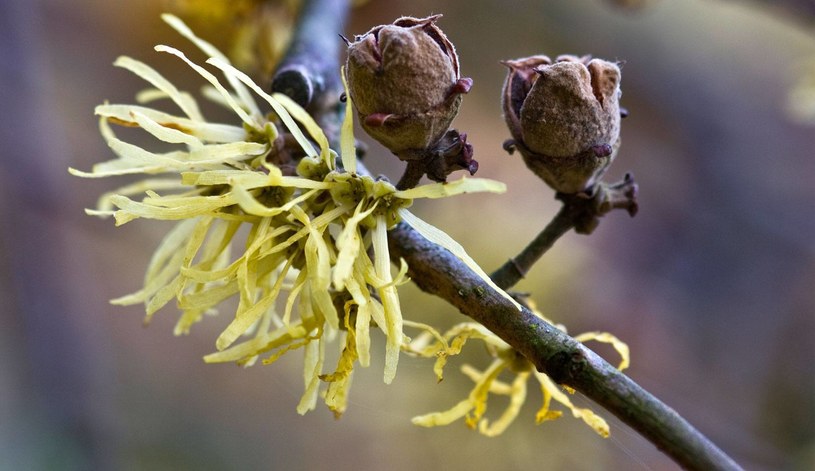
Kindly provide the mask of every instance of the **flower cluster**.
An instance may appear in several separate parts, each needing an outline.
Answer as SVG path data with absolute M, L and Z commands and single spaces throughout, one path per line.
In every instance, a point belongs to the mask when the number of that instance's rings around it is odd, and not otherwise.
M 406 347 L 407 351 L 418 356 L 436 358 L 434 369 L 438 381 L 443 380 L 443 369 L 449 357 L 459 354 L 469 339 L 482 340 L 494 361 L 482 372 L 466 363 L 460 370 L 476 384 L 467 397 L 446 411 L 431 413 L 413 418 L 413 424 L 428 427 L 446 425 L 463 418 L 467 426 L 486 436 L 499 436 L 517 417 L 526 399 L 528 378 L 533 375 L 538 382 L 544 399 L 535 419 L 537 424 L 559 418 L 563 412 L 549 408 L 553 399 L 571 411 L 573 416 L 581 419 L 601 436 L 608 437 L 610 432 L 606 421 L 589 409 L 576 407 L 561 387 L 545 374 L 537 371 L 532 363 L 497 336 L 478 323 L 467 322 L 456 325 L 442 335 L 430 326 L 405 321 L 407 325 L 424 330 Z M 623 370 L 629 366 L 629 350 L 627 345 L 609 333 L 601 332 L 588 332 L 574 337 L 577 341 L 584 342 L 592 340 L 611 344 L 621 358 L 618 369 Z M 509 396 L 509 405 L 497 419 L 491 422 L 485 416 L 487 409 L 489 394 Z M 537 311 L 531 300 L 525 300 L 531 311 L 539 317 L 554 324 Z M 499 376 L 506 372 L 515 375 L 510 384 L 500 380 Z M 564 325 L 555 326 L 565 332 Z M 565 388 L 568 393 L 574 393 L 571 389 Z
M 118 226 L 137 218 L 181 221 L 163 239 L 149 264 L 142 290 L 112 301 L 124 305 L 145 303 L 148 322 L 154 313 L 174 299 L 182 312 L 174 332 L 183 335 L 230 297 L 239 299 L 234 318 L 216 340 L 217 351 L 205 357 L 206 362 L 271 363 L 287 352 L 301 348 L 305 351 L 304 372 L 305 392 L 297 409 L 301 414 L 314 408 L 325 382 L 324 403 L 338 415 L 344 411 L 354 365 L 369 365 L 371 326 L 382 331 L 386 338 L 384 381 L 389 383 L 395 375 L 400 349 L 406 342 L 397 286 L 406 280 L 404 261 L 396 275 L 392 274 L 386 231 L 402 220 L 430 239 L 446 247 L 489 279 L 453 240 L 407 211 L 414 198 L 439 198 L 474 191 L 504 192 L 503 184 L 481 179 L 467 179 L 398 191 L 389 182 L 358 174 L 354 143 L 351 99 L 347 103 L 339 153 L 329 148 L 328 139 L 312 117 L 285 95 L 269 95 L 176 17 L 166 14 L 163 19 L 210 57 L 206 62 L 222 73 L 226 83 L 173 47 L 159 45 L 155 50 L 177 56 L 209 83 L 203 95 L 231 109 L 241 120 L 237 125 L 207 122 L 190 92 L 180 90 L 147 64 L 122 56 L 115 63 L 148 81 L 153 87 L 137 95 L 141 105 L 104 104 L 96 108 L 102 135 L 118 158 L 95 165 L 91 173 L 70 169 L 74 175 L 90 178 L 132 174 L 169 174 L 169 178 L 147 178 L 104 195 L 91 215 L 114 217 Z M 152 152 L 117 138 L 110 124 L 141 128 L 162 142 L 180 147 L 170 152 Z M 334 372 L 324 373 L 325 348 L 334 341 L 341 347 L 340 357 Z M 148 101 L 170 99 L 183 113 L 178 116 L 145 106 Z M 264 115 L 254 96 L 260 97 L 273 111 Z

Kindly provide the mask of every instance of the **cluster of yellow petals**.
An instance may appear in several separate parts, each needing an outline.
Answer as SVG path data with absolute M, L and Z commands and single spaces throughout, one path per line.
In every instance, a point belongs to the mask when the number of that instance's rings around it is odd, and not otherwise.
M 450 356 L 459 354 L 469 339 L 481 340 L 494 360 L 483 372 L 465 363 L 460 370 L 476 384 L 468 396 L 447 410 L 414 417 L 413 424 L 428 427 L 447 425 L 463 418 L 466 425 L 486 436 L 499 436 L 517 418 L 526 399 L 528 378 L 533 375 L 538 382 L 543 398 L 542 405 L 535 416 L 536 423 L 557 419 L 562 415 L 561 411 L 550 409 L 552 400 L 569 409 L 574 417 L 581 419 L 601 436 L 609 437 L 609 427 L 605 420 L 589 409 L 576 407 L 568 396 L 575 391 L 558 385 L 545 374 L 535 370 L 534 365 L 494 334 L 480 324 L 468 322 L 456 325 L 442 335 L 430 326 L 406 321 L 405 325 L 423 330 L 405 349 L 418 356 L 437 358 L 434 369 L 438 380 L 442 380 L 443 368 Z M 622 370 L 630 365 L 628 346 L 609 333 L 599 332 L 588 332 L 575 337 L 579 342 L 596 341 L 611 344 L 621 358 L 618 368 Z M 490 394 L 509 397 L 509 404 L 496 420 L 491 421 L 485 417 Z M 506 372 L 515 376 L 510 383 L 499 380 L 499 376 Z M 530 307 L 534 313 L 543 318 L 530 301 Z M 564 326 L 558 325 L 560 329 L 565 331 Z
M 324 383 L 323 400 L 337 416 L 344 411 L 354 365 L 369 366 L 371 327 L 380 329 L 386 338 L 384 380 L 389 384 L 395 375 L 400 350 L 406 343 L 397 286 L 407 280 L 404 261 L 396 275 L 392 273 L 386 230 L 403 220 L 429 239 L 444 246 L 488 279 L 457 242 L 407 211 L 414 198 L 438 198 L 475 191 L 504 192 L 504 184 L 480 179 L 467 179 L 398 191 L 390 183 L 357 173 L 350 99 L 341 132 L 340 155 L 329 147 L 328 139 L 312 117 L 285 95 L 268 95 L 209 43 L 196 36 L 179 18 L 164 14 L 163 19 L 209 57 L 207 63 L 222 73 L 226 83 L 173 47 L 159 45 L 155 50 L 178 57 L 209 83 L 203 95 L 233 111 L 241 119 L 238 125 L 206 121 L 193 95 L 178 88 L 147 64 L 127 57 L 118 58 L 116 65 L 135 73 L 153 86 L 137 95 L 138 105 L 103 104 L 97 107 L 102 135 L 117 158 L 95 165 L 91 172 L 70 169 L 74 175 L 91 178 L 135 174 L 166 175 L 143 179 L 102 196 L 92 215 L 114 217 L 118 226 L 138 218 L 179 221 L 161 243 L 149 263 L 142 290 L 112 301 L 124 305 L 144 303 L 148 319 L 174 299 L 181 313 L 175 329 L 176 335 L 185 334 L 208 314 L 215 314 L 224 300 L 238 298 L 234 316 L 215 342 L 216 352 L 204 357 L 206 362 L 271 363 L 293 349 L 304 350 L 304 392 L 297 410 L 302 414 L 315 407 Z M 297 141 L 304 155 L 292 177 L 266 160 L 282 132 Z M 170 152 L 153 152 L 118 138 L 110 124 L 141 128 L 160 141 L 179 148 Z M 330 373 L 324 372 L 325 351 L 329 343 L 337 343 L 341 350 L 336 368 Z M 179 116 L 146 106 L 150 101 L 170 99 L 183 113 Z M 265 116 L 255 100 L 257 95 L 273 112 Z

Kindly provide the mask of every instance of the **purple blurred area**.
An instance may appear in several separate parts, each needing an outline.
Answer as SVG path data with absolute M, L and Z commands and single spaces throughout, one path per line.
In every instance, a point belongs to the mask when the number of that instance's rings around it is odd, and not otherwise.
M 405 15 L 445 14 L 438 24 L 456 45 L 464 74 L 476 82 L 455 123 L 474 144 L 480 175 L 508 183 L 507 195 L 470 195 L 415 205 L 415 213 L 456 237 L 488 272 L 522 248 L 558 210 L 552 192 L 500 147 L 507 135 L 500 112 L 500 90 L 505 72 L 498 61 L 534 54 L 586 53 L 623 63 L 622 104 L 631 114 L 623 123 L 621 151 L 607 179 L 633 172 L 640 184 L 641 212 L 632 220 L 622 212 L 609 214 L 591 237 L 567 233 L 518 288 L 532 293 L 542 311 L 575 334 L 592 330 L 610 331 L 629 344 L 633 355 L 630 376 L 681 413 L 748 470 L 815 470 L 815 127 L 794 123 L 784 106 L 804 63 L 815 60 L 815 32 L 811 18 L 740 1 L 653 1 L 643 10 L 627 12 L 600 0 L 516 1 L 373 0 L 354 12 L 347 36 Z M 157 42 L 192 49 L 159 20 L 162 1 L 8 0 L 0 4 L 0 217 L 0 469 L 386 469 L 677 469 L 660 451 L 607 413 L 613 436 L 605 441 L 572 417 L 534 426 L 540 396 L 532 382 L 524 412 L 503 436 L 488 440 L 459 423 L 429 430 L 410 425 L 411 416 L 449 408 L 467 395 L 471 384 L 457 369 L 466 360 L 483 369 L 486 359 L 478 347 L 449 363 L 443 383 L 436 384 L 429 361 L 403 357 L 394 384 L 382 385 L 382 343 L 370 368 L 356 371 L 348 413 L 338 422 L 324 406 L 301 418 L 294 410 L 302 392 L 301 353 L 294 353 L 272 366 L 205 365 L 200 357 L 212 351 L 225 317 L 204 320 L 189 336 L 174 338 L 175 308 L 166 308 L 144 329 L 142 309 L 111 306 L 106 300 L 137 290 L 153 248 L 170 224 L 138 220 L 119 228 L 83 213 L 103 193 L 129 180 L 84 180 L 68 176 L 68 166 L 85 170 L 112 156 L 98 133 L 93 107 L 103 101 L 129 102 L 144 83 L 111 64 L 120 53 L 136 57 L 181 80 L 189 75 L 181 65 L 151 50 Z M 401 288 L 405 317 L 446 326 L 466 319 L 446 304 L 407 286 Z M 402 166 L 370 139 L 368 166 L 395 179 Z M 592 404 L 578 394 L 573 400 L 583 408 Z M 611 350 L 599 345 L 598 351 L 614 362 Z M 506 403 L 490 402 L 492 414 Z

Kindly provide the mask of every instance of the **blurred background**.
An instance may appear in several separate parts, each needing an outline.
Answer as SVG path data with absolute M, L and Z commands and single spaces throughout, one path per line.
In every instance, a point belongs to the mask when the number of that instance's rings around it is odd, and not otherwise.
M 627 342 L 633 354 L 629 375 L 688 419 L 748 470 L 811 470 L 815 464 L 815 92 L 800 86 L 815 63 L 815 14 L 809 2 L 686 0 L 619 1 L 587 0 L 451 1 L 373 0 L 354 11 L 346 35 L 359 34 L 402 15 L 445 14 L 438 23 L 458 48 L 463 73 L 476 81 L 454 125 L 468 133 L 482 167 L 478 175 L 508 182 L 509 192 L 500 196 L 464 196 L 416 206 L 416 213 L 456 237 L 488 272 L 516 253 L 546 224 L 559 207 L 551 191 L 526 170 L 521 160 L 500 150 L 507 136 L 498 102 L 505 71 L 497 61 L 534 54 L 589 54 L 623 63 L 623 146 L 607 180 L 633 171 L 641 187 L 641 211 L 633 220 L 623 212 L 609 214 L 591 237 L 567 234 L 518 287 L 532 293 L 543 313 L 576 332 L 608 330 Z M 112 156 L 98 133 L 93 107 L 103 101 L 130 102 L 144 82 L 111 64 L 120 53 L 144 60 L 179 81 L 191 76 L 183 67 L 151 50 L 156 43 L 190 47 L 158 18 L 167 1 L 7 0 L 0 4 L 0 217 L 0 469 L 196 469 L 570 469 L 677 469 L 660 451 L 603 410 L 613 432 L 606 441 L 571 416 L 534 426 L 540 399 L 532 382 L 524 411 L 504 435 L 488 440 L 458 423 L 432 430 L 412 426 L 412 416 L 450 407 L 467 395 L 472 384 L 457 369 L 465 360 L 484 368 L 486 359 L 477 346 L 447 366 L 445 381 L 436 385 L 429 361 L 403 357 L 393 385 L 382 385 L 381 360 L 356 374 L 347 415 L 338 421 L 322 406 L 302 418 L 294 411 L 302 390 L 300 352 L 270 366 L 205 365 L 200 357 L 211 352 L 226 317 L 197 324 L 190 336 L 173 338 L 176 311 L 167 307 L 144 329 L 142 309 L 110 306 L 107 300 L 138 289 L 149 257 L 169 223 L 137 221 L 121 227 L 83 215 L 101 193 L 122 185 L 126 180 L 83 180 L 68 176 L 68 166 L 85 169 Z M 405 316 L 444 326 L 466 319 L 444 303 L 408 286 L 402 288 Z M 367 161 L 374 171 L 398 178 L 401 165 L 372 140 Z M 202 34 L 223 46 L 226 33 L 204 28 Z M 601 345 L 597 350 L 612 361 L 617 359 Z M 577 406 L 595 407 L 578 395 Z

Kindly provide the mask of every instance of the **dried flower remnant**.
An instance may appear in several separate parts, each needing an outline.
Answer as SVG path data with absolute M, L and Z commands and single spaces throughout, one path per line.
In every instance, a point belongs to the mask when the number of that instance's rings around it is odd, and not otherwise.
M 530 169 L 556 191 L 567 194 L 588 191 L 598 181 L 615 157 L 620 144 L 620 69 L 616 64 L 591 57 L 560 56 L 553 62 L 546 56 L 540 55 L 521 59 L 504 61 L 509 70 L 503 92 L 503 107 L 505 119 L 513 139 L 504 145 L 510 152 L 517 149 Z
M 477 169 L 477 163 L 472 160 L 472 147 L 467 145 L 452 156 L 449 140 L 466 142 L 466 136 L 455 131 L 453 136 L 448 133 L 452 121 L 457 114 L 464 94 L 470 90 L 473 80 L 460 77 L 458 58 L 454 46 L 435 24 L 440 15 L 420 19 L 404 16 L 390 25 L 377 26 L 349 43 L 346 70 L 349 92 L 357 108 L 363 129 L 401 159 L 407 161 L 435 159 L 435 169 L 428 172 L 431 178 L 442 182 L 452 170 L 467 169 L 472 175 Z
M 397 286 L 406 281 L 404 262 L 395 276 L 392 272 L 386 230 L 403 219 L 448 248 L 466 263 L 476 265 L 458 245 L 407 210 L 414 198 L 438 198 L 475 191 L 503 192 L 503 184 L 481 179 L 465 179 L 400 191 L 388 182 L 357 174 L 350 99 L 340 137 L 340 155 L 330 148 L 325 134 L 305 111 L 284 94 L 268 95 L 210 44 L 196 36 L 179 18 L 164 14 L 163 19 L 211 58 L 206 62 L 224 75 L 225 83 L 177 49 L 158 45 L 155 50 L 177 56 L 210 84 L 203 95 L 232 110 L 240 122 L 233 124 L 207 122 L 192 94 L 179 89 L 146 63 L 123 57 L 115 62 L 153 85 L 138 95 L 141 105 L 104 104 L 97 107 L 102 136 L 118 158 L 95 165 L 91 173 L 70 169 L 73 175 L 92 178 L 131 174 L 165 174 L 139 181 L 102 196 L 92 215 L 114 216 L 118 226 L 138 218 L 180 221 L 162 241 L 148 265 L 142 290 L 112 301 L 117 305 L 144 303 L 148 320 L 173 299 L 182 312 L 174 332 L 184 335 L 207 314 L 216 314 L 220 303 L 233 296 L 239 301 L 233 319 L 216 340 L 216 352 L 204 357 L 206 362 L 271 363 L 293 349 L 304 349 L 304 393 L 297 410 L 302 414 L 314 408 L 325 383 L 324 403 L 337 415 L 343 414 L 355 364 L 369 365 L 371 326 L 386 337 L 384 380 L 389 383 L 395 375 L 399 352 L 405 340 Z M 163 142 L 180 147 L 164 154 L 149 151 L 116 137 L 111 124 L 139 127 Z M 335 371 L 323 372 L 326 348 L 334 342 L 342 348 Z M 168 98 L 182 111 L 180 116 L 146 106 L 148 101 Z M 254 96 L 258 96 L 273 112 L 263 114 Z M 343 170 L 336 167 L 338 156 L 343 161 Z
M 576 407 L 569 398 L 572 390 L 559 386 L 546 374 L 536 371 L 533 364 L 498 337 L 480 324 L 468 322 L 456 325 L 442 335 L 429 326 L 406 321 L 406 325 L 423 330 L 407 347 L 406 351 L 422 357 L 437 358 L 434 369 L 438 381 L 442 380 L 443 369 L 449 357 L 459 354 L 468 340 L 475 339 L 483 341 L 494 361 L 482 372 L 465 363 L 460 369 L 476 384 L 468 396 L 448 410 L 421 415 L 412 419 L 414 424 L 427 427 L 446 425 L 463 418 L 467 426 L 486 436 L 496 436 L 502 434 L 517 417 L 527 397 L 527 382 L 531 375 L 538 381 L 544 401 L 535 418 L 537 424 L 560 417 L 563 412 L 551 409 L 552 399 L 569 409 L 574 417 L 581 419 L 601 436 L 608 437 L 610 432 L 607 422 L 589 409 Z M 621 358 L 618 369 L 623 370 L 629 366 L 629 350 L 627 345 L 609 333 L 599 332 L 588 332 L 574 338 L 580 342 L 597 341 L 611 344 Z M 509 397 L 509 406 L 492 422 L 485 417 L 490 394 Z M 510 383 L 500 380 L 499 376 L 506 373 L 516 376 Z M 527 300 L 533 313 L 543 318 L 531 302 Z M 566 331 L 562 325 L 555 325 L 560 329 Z

